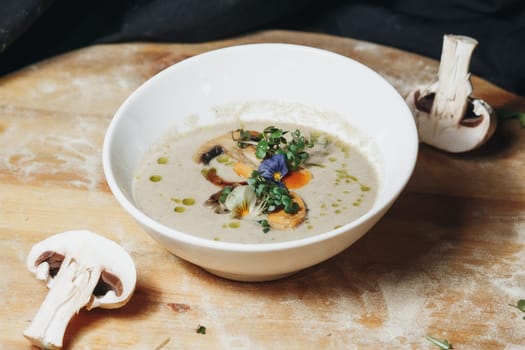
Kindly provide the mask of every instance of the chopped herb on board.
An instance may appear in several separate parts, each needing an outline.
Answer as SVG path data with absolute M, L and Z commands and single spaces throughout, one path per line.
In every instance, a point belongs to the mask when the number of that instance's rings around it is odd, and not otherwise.
M 161 342 L 158 346 L 157 346 L 152 350 L 159 350 L 161 349 L 170 342 L 171 339 L 169 337 L 167 338 Z
M 525 313 L 525 299 L 521 299 L 515 304 L 517 305 L 509 304 L 509 305 L 519 310 L 524 313 Z M 525 316 L 523 316 L 524 321 L 525 320 Z
M 196 330 L 196 333 L 201 334 L 206 334 L 206 327 L 202 325 L 199 325 Z
M 452 345 L 445 339 L 444 340 L 433 337 L 427 334 L 426 339 L 429 341 L 440 348 L 446 350 L 453 349 Z

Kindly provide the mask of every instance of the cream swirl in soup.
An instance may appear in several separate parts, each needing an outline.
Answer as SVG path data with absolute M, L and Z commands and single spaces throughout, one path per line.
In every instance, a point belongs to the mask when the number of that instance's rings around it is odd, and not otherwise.
M 378 177 L 373 165 L 359 149 L 330 134 L 298 125 L 288 124 L 271 125 L 261 122 L 248 122 L 242 125 L 236 124 L 216 125 L 212 128 L 204 128 L 183 134 L 172 134 L 158 142 L 147 152 L 134 177 L 133 194 L 137 206 L 153 219 L 182 232 L 213 240 L 242 243 L 265 243 L 287 241 L 303 238 L 329 231 L 352 221 L 369 211 L 373 204 L 378 190 Z

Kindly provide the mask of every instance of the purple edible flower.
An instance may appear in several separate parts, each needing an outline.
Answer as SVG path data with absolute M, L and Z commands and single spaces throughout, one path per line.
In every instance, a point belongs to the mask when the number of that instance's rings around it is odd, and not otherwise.
M 285 155 L 281 154 L 276 154 L 270 158 L 263 160 L 258 169 L 258 171 L 264 179 L 276 182 L 280 182 L 281 180 L 288 172 Z

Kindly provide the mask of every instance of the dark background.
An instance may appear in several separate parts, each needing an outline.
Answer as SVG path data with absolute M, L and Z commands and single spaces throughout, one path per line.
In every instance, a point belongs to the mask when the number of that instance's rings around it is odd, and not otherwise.
M 525 96 L 525 1 L 521 0 L 400 0 L 396 1 L 286 0 L 128 0 L 0 0 L 0 76 L 50 56 L 92 44 L 129 41 L 196 42 L 225 38 L 263 29 L 284 29 L 322 32 L 391 46 L 439 59 L 443 34 L 460 34 L 476 38 L 479 42 L 472 59 L 471 72 L 515 93 Z

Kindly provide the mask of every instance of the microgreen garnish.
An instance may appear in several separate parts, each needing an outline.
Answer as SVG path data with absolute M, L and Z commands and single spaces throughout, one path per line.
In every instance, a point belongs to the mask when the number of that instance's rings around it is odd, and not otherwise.
M 516 305 L 510 304 L 508 305 L 515 308 L 519 310 L 524 313 L 525 313 L 525 299 L 520 299 L 516 304 Z M 523 316 L 524 321 L 525 320 L 525 316 Z
M 250 132 L 240 129 L 238 139 L 233 138 L 237 143 L 239 147 L 244 148 L 250 145 L 255 145 L 256 150 L 255 154 L 258 159 L 267 159 L 277 154 L 281 154 L 285 156 L 289 170 L 294 171 L 298 170 L 305 162 L 309 155 L 306 149 L 314 147 L 314 142 L 305 138 L 297 129 L 289 134 L 289 132 L 273 126 L 269 126 L 263 130 L 258 141 Z M 290 135 L 291 139 L 286 138 Z
M 446 350 L 453 349 L 452 345 L 445 339 L 444 340 L 433 337 L 427 334 L 426 339 L 429 341 L 440 348 Z
M 305 149 L 314 147 L 314 141 L 306 139 L 297 129 L 291 133 L 274 126 L 268 126 L 255 138 L 254 133 L 240 129 L 231 134 L 238 146 L 244 148 L 254 144 L 256 157 L 263 160 L 257 170 L 252 172 L 251 176 L 247 179 L 248 184 L 254 191 L 259 203 L 259 208 L 264 213 L 270 213 L 281 209 L 288 214 L 294 214 L 298 212 L 299 206 L 292 198 L 289 191 L 281 181 L 290 171 L 298 171 L 308 159 L 309 154 Z M 258 220 L 265 233 L 271 229 L 267 220 Z
M 196 328 L 196 333 L 201 334 L 206 334 L 206 327 L 202 325 L 198 325 L 197 330 Z
M 262 135 L 262 139 L 258 143 L 256 149 L 256 155 L 259 159 L 263 159 L 268 158 L 274 155 L 278 151 L 282 149 L 287 143 L 287 139 L 283 136 L 289 133 L 273 126 L 269 126 L 263 130 Z
M 261 220 L 258 221 L 258 222 L 261 226 L 263 229 L 263 233 L 265 233 L 269 232 L 270 228 L 270 226 L 267 220 L 265 219 Z
M 301 135 L 299 130 L 295 130 L 292 134 L 292 139 L 289 143 L 285 154 L 287 158 L 291 170 L 294 171 L 298 170 L 305 162 L 309 156 L 308 152 L 305 151 L 306 148 L 311 148 L 314 146 L 314 142 L 312 140 L 308 140 L 303 136 Z
M 231 193 L 233 188 L 230 186 L 226 186 L 221 192 L 219 199 L 220 202 L 224 204 L 228 195 Z
M 232 140 L 241 148 L 254 147 L 255 155 L 261 162 L 257 170 L 253 171 L 247 179 L 247 187 L 242 184 L 238 187 L 234 184 L 216 179 L 216 173 L 209 169 L 203 175 L 211 182 L 224 188 L 216 198 L 226 209 L 233 219 L 255 219 L 261 226 L 265 234 L 270 230 L 270 223 L 265 219 L 261 219 L 262 215 L 282 210 L 287 214 L 296 214 L 300 209 L 299 204 L 294 201 L 291 194 L 283 181 L 286 175 L 301 174 L 302 168 L 310 154 L 305 149 L 314 147 L 314 138 L 309 140 L 303 136 L 299 130 L 291 132 L 272 126 L 268 126 L 262 132 L 239 129 L 231 132 Z M 237 171 L 240 176 L 247 177 L 247 175 L 242 175 Z
M 263 177 L 259 171 L 254 171 L 251 177 L 247 179 L 248 184 L 252 187 L 256 195 L 264 204 L 264 212 L 269 213 L 282 209 L 289 214 L 295 214 L 299 209 L 298 204 L 293 201 L 287 188 L 283 186 L 281 182 L 271 181 Z
M 240 129 L 236 130 L 236 131 L 232 132 L 232 139 L 236 141 L 237 141 L 237 146 L 240 148 L 245 148 L 249 146 L 250 145 L 255 145 L 261 139 L 261 135 L 259 135 L 255 136 L 252 132 L 246 130 Z M 238 131 L 238 136 L 235 135 Z

